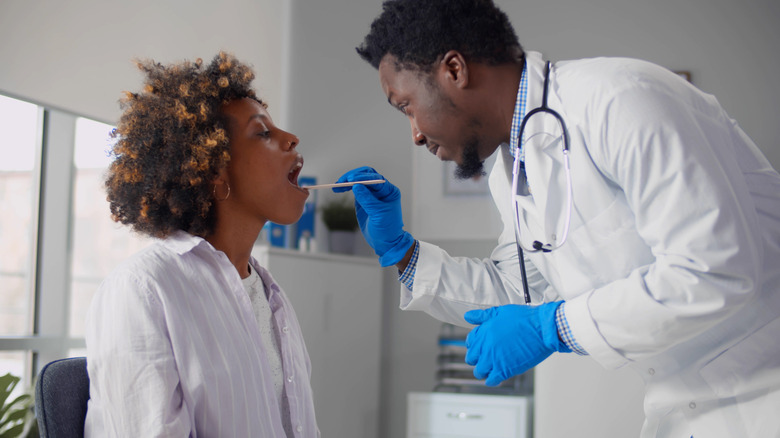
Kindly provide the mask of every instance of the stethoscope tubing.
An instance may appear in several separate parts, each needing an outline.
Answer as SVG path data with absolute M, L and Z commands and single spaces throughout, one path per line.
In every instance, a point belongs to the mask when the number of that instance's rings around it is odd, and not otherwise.
M 520 223 L 520 216 L 516 199 L 521 162 L 520 157 L 520 147 L 516 148 L 513 166 L 512 199 L 515 217 L 515 233 L 517 249 L 522 279 L 525 304 L 530 304 L 531 300 L 528 285 L 526 269 L 524 261 L 524 252 L 534 253 L 539 252 L 547 253 L 560 248 L 565 242 L 568 236 L 570 226 L 573 200 L 573 184 L 570 167 L 569 150 L 569 139 L 566 125 L 561 115 L 547 105 L 547 100 L 551 67 L 551 62 L 547 61 L 546 66 L 542 105 L 529 111 L 522 120 L 518 134 L 518 145 L 522 140 L 526 125 L 532 116 L 541 113 L 552 115 L 559 123 L 562 130 L 563 144 L 562 149 L 564 169 L 566 177 L 567 189 L 566 218 L 564 226 L 564 231 L 556 246 L 545 244 L 537 240 L 533 242 L 533 249 L 524 248 L 519 235 Z

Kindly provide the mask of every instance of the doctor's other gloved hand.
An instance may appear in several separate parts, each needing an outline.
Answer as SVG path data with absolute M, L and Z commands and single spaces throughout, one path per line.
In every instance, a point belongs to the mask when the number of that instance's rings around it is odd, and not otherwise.
M 466 363 L 474 366 L 474 376 L 479 379 L 486 379 L 487 386 L 496 386 L 506 379 L 523 373 L 542 362 L 554 352 L 572 352 L 559 337 L 555 318 L 556 310 L 564 301 L 558 301 L 537 306 L 515 305 L 505 305 L 482 310 L 472 310 L 465 313 L 464 318 L 468 323 L 478 325 L 468 334 L 466 342 L 467 348 Z
M 379 257 L 380 265 L 384 267 L 394 265 L 401 261 L 414 243 L 414 238 L 407 232 L 403 230 L 403 226 L 400 190 L 388 181 L 374 169 L 369 167 L 359 167 L 344 174 L 336 182 L 345 182 L 364 181 L 376 179 L 385 179 L 385 183 L 369 185 L 356 185 L 349 187 L 338 187 L 331 189 L 335 192 L 353 191 L 358 222 L 361 230 L 366 240 Z

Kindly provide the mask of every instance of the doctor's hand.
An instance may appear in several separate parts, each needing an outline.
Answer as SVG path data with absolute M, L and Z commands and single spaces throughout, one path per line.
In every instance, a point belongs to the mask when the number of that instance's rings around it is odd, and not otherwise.
M 466 364 L 475 365 L 474 376 L 479 379 L 486 379 L 487 386 L 496 386 L 506 379 L 523 373 L 540 363 L 554 352 L 572 352 L 559 338 L 555 318 L 556 310 L 563 302 L 559 301 L 538 306 L 512 305 L 505 305 L 482 310 L 472 310 L 465 313 L 464 317 L 467 322 L 478 325 L 468 334 L 466 342 L 467 347 Z
M 413 237 L 407 232 L 403 230 L 402 212 L 400 200 L 401 196 L 400 190 L 373 169 L 369 167 L 361 167 L 348 172 L 338 178 L 337 183 L 383 179 L 386 183 L 367 185 L 356 185 L 349 187 L 337 187 L 332 189 L 336 193 L 352 190 L 354 194 L 357 219 L 362 232 L 367 241 L 379 257 L 380 265 L 384 267 L 394 265 L 401 261 L 414 243 Z

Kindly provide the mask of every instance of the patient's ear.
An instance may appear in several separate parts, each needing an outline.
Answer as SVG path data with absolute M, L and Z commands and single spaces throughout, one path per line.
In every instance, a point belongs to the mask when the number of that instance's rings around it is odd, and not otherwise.
M 218 174 L 211 182 L 213 185 L 228 184 L 229 184 L 229 178 L 226 166 L 220 170 Z
M 223 168 L 215 178 L 211 181 L 213 188 L 213 195 L 216 199 L 221 200 L 226 200 L 229 195 L 230 191 L 230 186 L 228 174 L 227 169 Z

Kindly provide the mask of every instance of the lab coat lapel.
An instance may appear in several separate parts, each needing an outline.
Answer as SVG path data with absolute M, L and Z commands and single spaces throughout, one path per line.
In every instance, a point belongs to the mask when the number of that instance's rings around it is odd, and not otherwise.
M 544 140 L 544 144 L 538 144 L 529 143 L 525 153 L 526 159 L 526 171 L 530 193 L 536 206 L 537 214 L 542 220 L 545 243 L 553 244 L 562 229 L 562 224 L 567 197 L 566 190 L 567 186 L 561 147 L 562 137 L 558 135 Z M 547 132 L 554 132 L 559 129 L 552 117 L 548 117 L 537 129 L 543 129 Z
M 525 165 L 528 183 L 536 213 L 537 220 L 542 226 L 534 235 L 536 239 L 555 245 L 555 241 L 563 228 L 564 210 L 567 197 L 566 191 L 567 183 L 563 164 L 562 145 L 563 138 L 559 124 L 553 116 L 545 113 L 535 114 L 527 123 L 525 130 Z M 544 85 L 545 61 L 537 54 L 529 54 L 528 65 L 529 82 L 527 107 L 528 111 L 541 106 Z M 551 74 L 550 89 L 548 93 L 548 107 L 556 108 L 557 101 L 554 90 L 554 70 Z
M 521 194 L 525 191 L 524 175 L 520 177 L 518 194 L 511 193 L 513 174 L 513 158 L 509 151 L 508 145 L 504 145 L 499 148 L 499 153 L 490 176 L 491 192 L 495 203 L 501 213 L 504 224 L 516 224 L 512 227 L 517 228 L 515 217 L 515 200 L 517 204 L 520 221 L 519 232 L 521 236 L 531 236 L 535 230 L 536 234 L 541 231 L 533 196 Z M 516 238 L 512 234 L 511 239 Z

